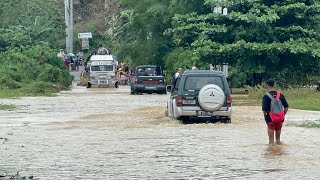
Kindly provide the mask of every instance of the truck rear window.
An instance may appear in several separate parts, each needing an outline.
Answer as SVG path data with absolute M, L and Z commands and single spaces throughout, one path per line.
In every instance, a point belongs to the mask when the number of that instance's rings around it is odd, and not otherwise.
M 224 90 L 223 81 L 222 82 L 222 77 L 218 76 L 210 76 L 212 77 L 204 76 L 188 76 L 190 77 L 186 77 L 184 88 L 184 90 L 190 91 L 188 90 L 194 90 L 198 91 L 203 87 L 206 85 L 210 84 L 214 84 L 218 86 L 223 90 Z
M 156 67 L 140 67 L 136 69 L 136 72 L 138 76 L 144 75 L 151 76 L 160 76 L 161 74 L 161 69 Z M 146 73 L 143 73 L 144 72 Z
M 91 71 L 113 71 L 113 66 L 111 65 L 101 65 L 97 66 L 91 66 Z

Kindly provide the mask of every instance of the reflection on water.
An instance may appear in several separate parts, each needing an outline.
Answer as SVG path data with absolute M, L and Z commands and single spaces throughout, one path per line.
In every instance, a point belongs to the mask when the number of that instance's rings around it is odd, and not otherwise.
M 34 97 L 10 100 L 10 104 L 27 105 L 27 108 L 13 112 L 0 112 L 0 175 L 14 174 L 18 171 L 23 175 L 43 179 L 317 179 L 320 175 L 319 130 L 284 126 L 282 134 L 284 145 L 267 146 L 268 138 L 265 130 L 266 126 L 261 116 L 261 107 L 235 106 L 232 119 L 232 124 L 211 123 L 191 124 L 183 124 L 165 116 L 167 95 L 147 95 L 135 96 L 129 95 L 129 89 L 121 89 L 121 95 L 115 90 L 79 88 L 70 92 L 66 92 L 57 97 Z
M 285 153 L 285 146 L 282 142 L 282 145 L 268 145 L 266 152 L 267 152 L 266 155 L 279 156 L 284 155 Z

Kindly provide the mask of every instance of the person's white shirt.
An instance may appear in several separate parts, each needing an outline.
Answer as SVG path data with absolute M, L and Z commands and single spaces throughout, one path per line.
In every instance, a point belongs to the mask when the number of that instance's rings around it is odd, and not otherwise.
M 177 72 L 175 74 L 175 78 L 178 78 L 180 74 L 181 73 Z

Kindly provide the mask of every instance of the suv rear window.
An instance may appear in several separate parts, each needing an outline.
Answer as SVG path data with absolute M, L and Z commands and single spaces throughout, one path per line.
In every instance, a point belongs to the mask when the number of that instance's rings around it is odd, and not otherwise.
M 223 81 L 222 82 L 222 77 L 218 76 L 210 76 L 212 77 L 206 76 L 188 76 L 190 77 L 186 77 L 184 88 L 184 90 L 190 91 L 188 90 L 194 90 L 198 91 L 203 87 L 208 84 L 214 84 L 218 86 L 223 90 L 224 90 Z

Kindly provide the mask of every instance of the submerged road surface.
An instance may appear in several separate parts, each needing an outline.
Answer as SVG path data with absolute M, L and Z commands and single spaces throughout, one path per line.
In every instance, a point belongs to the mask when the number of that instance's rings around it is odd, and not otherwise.
M 199 179 L 318 179 L 320 175 L 320 133 L 319 129 L 309 129 L 300 127 L 284 126 L 283 131 L 283 145 L 270 147 L 267 144 L 266 126 L 262 118 L 261 108 L 254 106 L 234 106 L 232 124 L 183 124 L 165 116 L 166 95 L 129 95 L 129 87 L 122 87 L 118 89 L 87 89 L 83 87 L 76 87 L 71 91 L 63 92 L 56 97 L 29 97 L 18 99 L 1 99 L 0 103 L 14 104 L 19 106 L 19 110 L 11 111 L 0 111 L 0 179 L 9 177 L 19 171 L 22 176 L 32 176 L 36 179 Z

